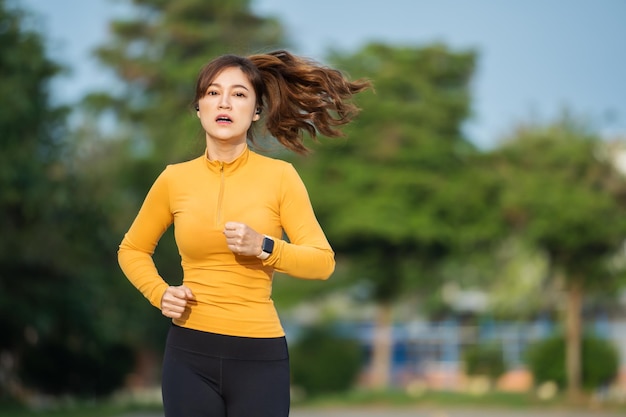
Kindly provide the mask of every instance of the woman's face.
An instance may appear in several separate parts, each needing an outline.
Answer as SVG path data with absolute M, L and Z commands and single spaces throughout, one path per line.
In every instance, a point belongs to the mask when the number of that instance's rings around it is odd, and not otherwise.
M 252 122 L 258 120 L 260 116 L 256 112 L 256 106 L 257 98 L 254 90 L 246 75 L 237 67 L 229 67 L 220 72 L 208 87 L 204 96 L 199 99 L 197 114 L 207 135 L 207 139 L 222 142 L 229 142 L 233 144 L 245 143 L 247 132 Z

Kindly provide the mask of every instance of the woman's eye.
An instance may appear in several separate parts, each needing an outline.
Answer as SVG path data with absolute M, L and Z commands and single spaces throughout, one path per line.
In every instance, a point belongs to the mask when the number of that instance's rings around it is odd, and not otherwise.
M 234 95 L 237 97 L 244 97 L 246 96 L 245 93 L 241 92 L 236 92 Z
M 211 91 L 207 91 L 206 95 L 210 96 L 214 96 L 218 94 L 218 92 L 213 90 Z

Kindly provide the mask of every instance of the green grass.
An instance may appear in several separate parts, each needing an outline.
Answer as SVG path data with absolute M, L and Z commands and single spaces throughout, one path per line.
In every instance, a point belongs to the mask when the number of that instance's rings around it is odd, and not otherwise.
M 459 408 L 527 410 L 534 409 L 551 409 L 558 410 L 589 408 L 616 411 L 626 411 L 626 404 L 595 404 L 589 399 L 583 400 L 582 403 L 572 404 L 563 396 L 557 396 L 549 400 L 541 400 L 530 393 L 516 393 L 492 392 L 481 395 L 476 395 L 468 393 L 440 391 L 429 391 L 414 395 L 410 395 L 404 391 L 378 391 L 356 390 L 349 393 L 340 395 L 327 395 L 294 402 L 294 406 L 313 407 L 349 407 L 372 406 L 399 407 L 421 407 L 425 408 L 434 407 Z
M 558 396 L 548 401 L 539 400 L 533 394 L 492 392 L 481 395 L 475 395 L 458 392 L 426 391 L 410 395 L 404 391 L 395 390 L 385 391 L 354 390 L 348 393 L 333 395 L 327 395 L 311 398 L 298 400 L 294 398 L 293 407 L 330 408 L 354 408 L 374 406 L 385 407 L 406 407 L 425 408 L 444 407 L 448 409 L 458 408 L 526 410 L 538 409 L 549 410 L 588 409 L 618 412 L 622 411 L 626 413 L 626 403 L 594 405 L 588 399 L 584 404 L 572 405 L 563 396 Z M 43 410 L 29 410 L 13 405 L 0 405 L 0 417 L 118 417 L 135 412 L 163 412 L 160 405 L 105 403 L 90 402 L 84 403 L 76 402 Z
M 423 405 L 427 406 L 431 405 L 464 406 L 473 405 L 477 406 L 490 407 L 523 408 L 540 405 L 546 406 L 558 403 L 558 398 L 547 402 L 540 402 L 528 394 L 496 393 L 481 395 L 474 395 L 465 393 L 449 392 L 429 392 L 418 395 L 410 395 L 403 391 L 377 391 L 357 390 L 346 394 L 322 396 L 305 400 L 299 403 L 309 406 L 341 405 L 350 406 L 364 405 L 409 406 Z

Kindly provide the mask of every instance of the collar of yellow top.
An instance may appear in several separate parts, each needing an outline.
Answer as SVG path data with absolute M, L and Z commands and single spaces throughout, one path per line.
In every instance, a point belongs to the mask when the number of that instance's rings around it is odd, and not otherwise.
M 225 162 L 217 160 L 210 160 L 207 155 L 207 151 L 205 148 L 204 156 L 204 160 L 207 167 L 211 170 L 215 172 L 220 172 L 229 173 L 234 171 L 238 168 L 246 164 L 249 157 L 250 151 L 247 144 L 244 149 L 240 155 L 230 162 Z

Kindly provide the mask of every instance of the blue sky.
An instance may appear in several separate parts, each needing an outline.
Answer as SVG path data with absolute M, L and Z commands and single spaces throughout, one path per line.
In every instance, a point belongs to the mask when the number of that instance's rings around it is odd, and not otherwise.
M 384 0 L 252 0 L 253 9 L 259 14 L 277 16 L 287 29 L 295 52 L 323 61 L 329 48 L 352 53 L 370 41 L 407 46 L 419 46 L 434 42 L 443 42 L 455 49 L 475 49 L 480 56 L 473 87 L 474 118 L 468 124 L 468 136 L 479 145 L 489 146 L 519 122 L 531 120 L 550 120 L 566 108 L 591 120 L 606 137 L 626 136 L 626 0 Z M 51 54 L 72 68 L 72 73 L 57 81 L 54 92 L 59 100 L 72 101 L 88 90 L 105 87 L 110 79 L 90 56 L 91 48 L 107 40 L 107 21 L 124 10 L 120 0 L 20 0 L 19 3 L 39 15 L 42 29 L 48 34 Z

